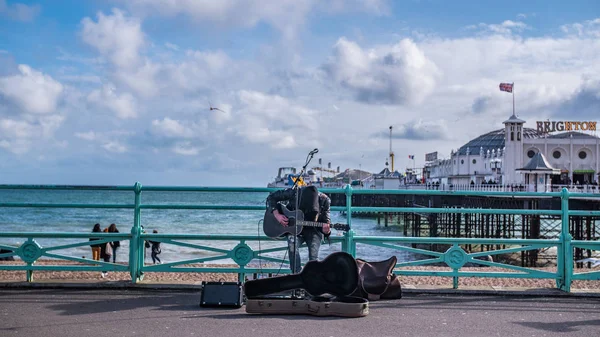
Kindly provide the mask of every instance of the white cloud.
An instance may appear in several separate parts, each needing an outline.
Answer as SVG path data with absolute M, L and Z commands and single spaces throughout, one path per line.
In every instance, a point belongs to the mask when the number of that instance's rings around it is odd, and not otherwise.
M 93 131 L 89 131 L 87 132 L 76 132 L 74 135 L 78 138 L 90 141 L 96 140 L 97 138 L 97 134 Z
M 277 29 L 286 39 L 290 40 L 295 38 L 299 29 L 305 24 L 306 18 L 310 13 L 323 11 L 331 13 L 348 12 L 363 12 L 378 15 L 385 15 L 390 13 L 389 0 L 339 0 L 323 2 L 314 0 L 283 0 L 266 2 L 261 0 L 232 0 L 224 1 L 202 0 L 121 0 L 133 11 L 141 15 L 151 15 L 172 16 L 185 15 L 200 23 L 208 23 L 212 26 L 216 25 L 221 28 L 242 27 L 250 28 L 256 26 L 260 23 L 265 23 Z
M 597 19 L 584 21 L 583 23 L 575 23 L 561 26 L 561 30 L 566 34 L 573 35 L 578 37 L 582 37 L 599 38 L 600 36 L 600 18 L 595 18 Z
M 106 108 L 114 112 L 117 117 L 121 119 L 136 118 L 137 116 L 136 99 L 130 94 L 125 92 L 120 94 L 116 92 L 116 88 L 111 85 L 106 85 L 101 89 L 93 90 L 88 96 L 87 98 L 89 102 L 103 108 Z
M 419 119 L 420 120 L 404 123 L 393 130 L 393 134 L 394 138 L 402 139 L 425 140 L 445 140 L 450 139 L 449 131 L 444 120 L 432 120 L 426 121 Z
M 129 68 L 135 66 L 140 62 L 139 53 L 144 44 L 144 34 L 142 33 L 140 20 L 133 17 L 126 17 L 123 11 L 116 9 L 112 9 L 112 15 L 105 16 L 101 11 L 97 15 L 97 23 L 88 17 L 84 18 L 81 22 L 83 26 L 82 33 L 83 41 L 95 48 L 103 55 L 107 57 L 112 63 L 121 68 Z
M 314 140 L 318 130 L 318 124 L 315 118 L 317 111 L 306 108 L 283 97 L 276 95 L 270 95 L 255 91 L 239 91 L 238 96 L 240 106 L 233 117 L 238 135 L 253 143 L 269 145 L 274 148 L 292 148 L 302 145 L 315 145 Z
M 194 156 L 199 154 L 200 150 L 198 147 L 196 147 L 192 146 L 190 142 L 180 142 L 175 145 L 172 149 L 174 153 L 181 155 L 188 156 Z
M 123 153 L 127 152 L 127 148 L 123 145 L 116 141 L 109 141 L 102 145 L 102 147 L 106 150 L 110 152 L 119 153 Z
M 64 121 L 64 117 L 55 115 L 56 116 L 42 116 L 38 118 L 34 118 L 29 121 L 23 120 L 7 119 L 0 119 L 0 147 L 4 148 L 9 151 L 16 154 L 23 154 L 28 152 L 33 146 L 37 142 L 44 146 L 50 144 L 46 141 L 51 138 Z
M 0 17 L 5 16 L 12 19 L 17 21 L 30 22 L 34 20 L 38 16 L 41 11 L 41 7 L 38 5 L 33 5 L 31 6 L 20 3 L 15 3 L 11 5 L 7 4 L 6 0 L 0 0 Z
M 185 126 L 182 122 L 167 117 L 160 120 L 152 120 L 152 130 L 154 134 L 169 138 L 193 138 L 198 136 L 202 128 L 197 125 L 188 123 L 187 122 Z
M 423 52 L 412 40 L 404 39 L 395 45 L 383 46 L 370 50 L 364 50 L 357 44 L 342 37 L 333 48 L 333 54 L 323 68 L 328 76 L 337 84 L 353 92 L 357 100 L 364 102 L 390 104 L 408 104 L 419 103 L 434 90 L 439 72 L 437 66 L 427 58 Z
M 180 50 L 179 46 L 176 46 L 178 45 L 172 43 L 166 42 L 165 45 L 165 47 L 174 51 L 178 51 Z
M 444 120 L 428 120 L 419 119 L 406 122 L 399 125 L 393 125 L 392 134 L 392 139 L 399 139 L 423 141 L 447 140 L 451 138 L 448 128 Z M 379 132 L 374 135 L 375 138 L 389 139 L 389 130 Z
M 509 35 L 515 33 L 522 32 L 523 30 L 530 29 L 528 25 L 523 22 L 519 21 L 506 20 L 499 24 L 494 24 L 480 23 L 476 25 L 467 26 L 467 29 L 479 29 L 485 32 L 496 34 Z
M 50 76 L 37 71 L 26 65 L 18 65 L 19 74 L 5 77 L 0 77 L 0 94 L 19 106 L 25 113 L 40 114 L 46 114 L 54 112 L 63 92 L 63 88 L 62 84 L 56 81 Z

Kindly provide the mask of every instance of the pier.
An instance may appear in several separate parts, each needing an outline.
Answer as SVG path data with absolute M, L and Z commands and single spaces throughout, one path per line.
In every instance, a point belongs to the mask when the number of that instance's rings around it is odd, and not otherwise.
M 395 212 L 357 212 L 352 213 L 352 217 L 375 217 L 381 226 L 400 226 L 404 236 L 411 237 L 476 238 L 555 239 L 559 237 L 561 230 L 561 216 L 555 215 L 454 213 L 450 211 L 445 213 Z M 561 210 L 561 200 L 557 197 L 546 197 L 542 195 L 534 197 L 475 196 L 401 194 L 352 194 L 352 205 L 358 207 L 386 207 L 427 208 L 539 210 Z M 581 215 L 569 217 L 569 229 L 574 240 L 590 240 L 595 241 L 600 239 L 600 224 L 596 224 L 600 217 L 591 215 Z M 523 267 L 545 266 L 549 261 L 557 259 L 554 250 L 531 250 L 521 252 L 519 256 L 515 256 Z M 582 211 L 593 211 L 600 210 L 600 200 L 593 198 L 574 198 L 569 200 L 569 208 Z M 469 245 L 464 246 L 467 251 L 490 251 L 507 248 L 503 245 Z M 345 194 L 331 194 L 332 206 L 346 206 Z M 574 259 L 582 259 L 587 257 L 587 250 L 576 248 L 574 252 Z M 437 247 L 428 247 L 434 250 L 446 250 L 448 245 Z

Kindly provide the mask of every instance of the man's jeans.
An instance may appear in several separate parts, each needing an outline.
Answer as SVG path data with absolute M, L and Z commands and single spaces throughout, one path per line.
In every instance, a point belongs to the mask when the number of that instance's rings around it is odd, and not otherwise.
M 300 247 L 305 242 L 309 250 L 308 251 L 309 261 L 317 260 L 322 239 L 323 239 L 323 234 L 311 228 L 306 228 L 308 229 L 303 230 L 301 234 L 297 236 L 297 243 L 296 247 Z M 290 270 L 294 273 L 298 273 L 302 270 L 300 255 L 297 249 L 294 253 L 294 237 L 292 234 L 288 234 L 287 237 L 288 247 L 288 251 L 290 259 Z M 293 262 L 292 256 L 296 256 Z

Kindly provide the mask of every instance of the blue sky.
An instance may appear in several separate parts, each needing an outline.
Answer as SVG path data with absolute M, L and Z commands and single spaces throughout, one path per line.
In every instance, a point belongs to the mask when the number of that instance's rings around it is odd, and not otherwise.
M 276 174 L 277 166 L 301 166 L 307 152 L 317 146 L 324 161 L 344 168 L 383 169 L 388 150 L 387 128 L 392 125 L 397 169 L 412 165 L 407 156 L 413 153 L 419 166 L 427 152 L 440 151 L 442 157 L 478 135 L 499 128 L 512 109 L 510 94 L 498 92 L 498 82 L 515 82 L 518 115 L 533 126 L 535 120 L 553 118 L 595 119 L 600 105 L 600 67 L 596 59 L 600 52 L 600 3 L 596 1 L 534 1 L 348 0 L 214 1 L 158 0 L 24 1 L 0 0 L 0 183 L 97 184 L 196 185 L 263 186 Z M 225 112 L 208 110 L 209 101 Z

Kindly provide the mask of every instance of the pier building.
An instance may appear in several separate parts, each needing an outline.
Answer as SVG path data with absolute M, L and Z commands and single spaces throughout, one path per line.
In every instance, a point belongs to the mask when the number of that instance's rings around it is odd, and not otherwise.
M 525 127 L 526 122 L 513 114 L 503 122 L 504 127 L 478 136 L 451 153 L 448 159 L 439 159 L 429 153 L 424 171 L 427 183 L 443 186 L 479 185 L 492 183 L 502 185 L 522 185 L 531 191 L 549 191 L 551 186 L 570 185 L 597 185 L 600 168 L 600 138 L 596 136 L 596 122 L 544 121 L 535 123 L 536 128 Z

